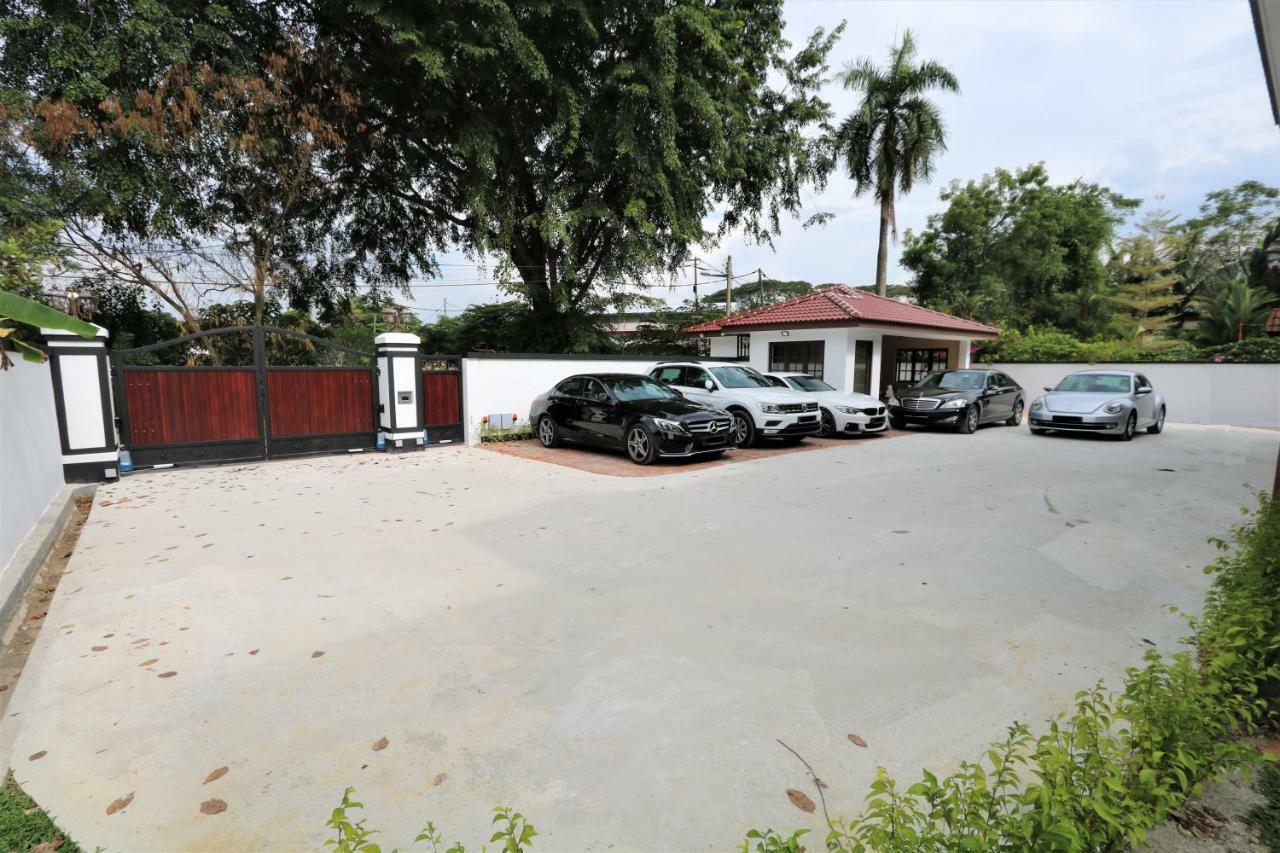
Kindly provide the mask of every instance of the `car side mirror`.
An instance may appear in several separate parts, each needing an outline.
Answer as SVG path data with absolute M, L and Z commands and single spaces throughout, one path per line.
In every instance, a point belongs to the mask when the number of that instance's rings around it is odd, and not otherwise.
M 1136 395 L 1141 396 L 1151 394 L 1153 389 L 1150 387 L 1143 387 L 1136 390 Z
M 709 392 L 714 392 L 715 386 L 712 380 L 708 379 L 704 380 L 703 387 Z
M 1043 386 L 1043 390 L 1046 392 L 1052 392 L 1053 388 L 1049 386 Z

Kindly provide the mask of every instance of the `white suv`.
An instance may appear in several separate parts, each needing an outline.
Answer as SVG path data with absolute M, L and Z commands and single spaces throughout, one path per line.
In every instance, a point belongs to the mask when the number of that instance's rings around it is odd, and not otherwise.
M 662 362 L 650 370 L 650 377 L 676 389 L 689 399 L 727 411 L 734 419 L 732 438 L 736 447 L 751 447 L 761 438 L 776 438 L 793 444 L 810 435 L 816 435 L 820 428 L 819 405 L 811 395 L 775 387 L 761 374 L 746 365 L 724 362 Z

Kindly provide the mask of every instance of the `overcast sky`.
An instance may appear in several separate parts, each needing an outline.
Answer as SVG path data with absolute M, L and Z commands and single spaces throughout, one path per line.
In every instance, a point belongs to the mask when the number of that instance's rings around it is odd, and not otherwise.
M 928 215 L 941 209 L 937 193 L 951 181 L 975 179 L 997 167 L 1012 168 L 1043 160 L 1054 181 L 1084 180 L 1104 183 L 1123 194 L 1151 201 L 1162 195 L 1164 207 L 1182 216 L 1193 215 L 1206 192 L 1252 178 L 1280 186 L 1280 129 L 1273 124 L 1248 2 L 1241 0 L 1113 0 L 1106 2 L 963 2 L 843 2 L 839 0 L 788 0 L 785 11 L 789 39 L 798 46 L 815 27 L 830 28 L 846 19 L 847 29 L 831 55 L 833 72 L 860 55 L 882 61 L 897 32 L 913 29 L 921 56 L 943 62 L 959 77 L 961 95 L 936 95 L 947 124 L 949 150 L 937 161 L 933 183 L 918 187 L 897 205 L 899 229 L 922 228 Z M 714 250 L 701 253 L 707 264 L 719 268 L 730 253 L 737 273 L 759 268 L 774 278 L 865 284 L 874 282 L 878 218 L 872 200 L 852 197 L 851 182 L 841 173 L 822 194 L 809 193 L 803 219 L 820 210 L 836 214 L 828 225 L 805 230 L 798 221 L 786 221 L 772 251 L 731 236 Z M 430 322 L 447 303 L 450 314 L 469 303 L 494 301 L 495 287 L 415 287 L 413 302 Z M 438 285 L 490 278 L 467 266 L 466 257 L 450 256 Z M 859 98 L 831 82 L 824 93 L 839 119 L 855 109 Z M 894 248 L 890 264 L 890 283 L 910 281 Z M 689 296 L 689 287 L 653 292 L 675 303 Z

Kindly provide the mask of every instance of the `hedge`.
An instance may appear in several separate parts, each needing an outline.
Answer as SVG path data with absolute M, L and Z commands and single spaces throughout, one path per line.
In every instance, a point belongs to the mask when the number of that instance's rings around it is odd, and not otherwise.
M 1013 363 L 1058 362 L 1096 363 L 1117 362 L 1185 362 L 1280 363 L 1280 337 L 1255 337 L 1236 343 L 1201 348 L 1181 341 L 1160 349 L 1145 349 L 1125 341 L 1081 341 L 1066 333 L 1055 329 L 1031 329 L 1025 332 L 1005 331 L 998 340 L 977 344 L 975 360 L 984 363 L 996 362 Z
M 1123 690 L 1108 693 L 1101 682 L 1075 696 L 1074 709 L 1050 721 L 1046 732 L 1035 737 L 1027 726 L 1017 723 L 975 763 L 962 763 L 956 772 L 940 777 L 926 770 L 921 779 L 904 789 L 879 767 L 864 811 L 854 819 L 831 819 L 825 844 L 830 851 L 1000 850 L 1105 851 L 1133 847 L 1187 799 L 1199 794 L 1204 781 L 1264 759 L 1241 739 L 1274 722 L 1280 683 L 1280 504 L 1263 493 L 1247 521 L 1232 532 L 1234 544 L 1212 539 L 1224 553 L 1204 571 L 1216 575 L 1200 618 L 1187 617 L 1192 633 L 1183 649 L 1167 657 L 1152 648 L 1139 667 L 1128 668 Z M 751 830 L 739 849 L 767 853 L 803 850 L 803 830 L 784 837 L 771 830 Z

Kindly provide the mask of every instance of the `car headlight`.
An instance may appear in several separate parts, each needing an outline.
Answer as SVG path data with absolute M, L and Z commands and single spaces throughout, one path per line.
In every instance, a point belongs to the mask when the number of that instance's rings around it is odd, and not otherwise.
M 757 404 L 763 413 L 780 413 L 781 411 L 778 405 L 770 403 L 761 403 L 763 402 Z
M 1113 414 L 1118 414 L 1124 411 L 1126 404 L 1124 401 L 1116 400 L 1106 404 L 1103 408 L 1106 413 Z
M 1030 409 L 1038 411 L 1045 409 L 1043 398 L 1038 398 L 1031 403 Z
M 652 422 L 656 428 L 664 432 L 679 434 L 687 434 L 687 430 L 680 422 L 668 419 L 654 417 Z
M 843 413 L 852 415 L 860 413 L 858 409 L 854 407 L 842 406 L 837 406 L 837 410 Z
M 965 407 L 968 403 L 967 399 L 961 398 L 949 400 L 940 405 L 939 408 L 944 409 L 959 409 Z

